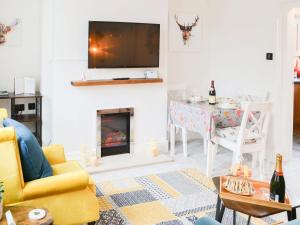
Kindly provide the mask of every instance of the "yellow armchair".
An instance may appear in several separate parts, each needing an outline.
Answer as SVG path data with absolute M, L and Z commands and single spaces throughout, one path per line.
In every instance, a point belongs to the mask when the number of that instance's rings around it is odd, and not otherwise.
M 80 166 L 76 161 L 66 161 L 62 145 L 54 145 L 43 148 L 44 153 L 52 167 L 53 171 L 53 176 L 28 182 L 24 182 L 16 134 L 14 128 L 0 128 L 0 181 L 3 181 L 5 186 L 4 203 L 5 206 L 23 206 L 42 207 L 47 208 L 54 218 L 54 223 L 60 225 L 83 224 L 99 220 L 99 204 L 95 192 L 95 186 L 92 179 Z M 0 118 L 6 116 L 0 108 Z
M 0 120 L 4 120 L 2 119 L 7 118 L 8 115 L 6 109 L 2 108 L 0 108 Z

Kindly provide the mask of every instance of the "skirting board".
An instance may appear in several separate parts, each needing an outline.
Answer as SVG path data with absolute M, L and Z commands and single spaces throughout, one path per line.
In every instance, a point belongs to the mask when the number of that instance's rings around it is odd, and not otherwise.
M 93 174 L 104 172 L 131 168 L 157 164 L 175 161 L 168 155 L 164 154 L 160 154 L 159 156 L 155 157 L 142 153 L 134 153 L 132 154 L 125 154 L 113 156 L 110 156 L 101 158 L 99 166 L 95 167 L 94 166 L 86 167 L 85 168 L 88 173 Z

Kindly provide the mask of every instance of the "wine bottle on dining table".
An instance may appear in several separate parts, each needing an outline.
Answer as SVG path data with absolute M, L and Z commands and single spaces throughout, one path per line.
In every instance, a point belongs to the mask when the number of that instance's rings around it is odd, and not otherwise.
M 214 86 L 214 82 L 212 79 L 211 83 L 211 87 L 209 91 L 209 104 L 211 105 L 215 105 L 216 103 L 216 91 Z
M 281 154 L 277 154 L 276 157 L 276 168 L 273 174 L 270 184 L 270 199 L 274 201 L 284 203 L 285 201 L 285 182 L 283 174 L 282 165 L 282 156 Z

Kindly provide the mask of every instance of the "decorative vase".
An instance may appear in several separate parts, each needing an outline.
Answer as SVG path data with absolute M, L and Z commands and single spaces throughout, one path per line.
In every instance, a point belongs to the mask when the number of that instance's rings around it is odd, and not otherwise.
M 1 197 L 0 204 L 0 222 L 2 220 L 3 212 L 3 200 Z

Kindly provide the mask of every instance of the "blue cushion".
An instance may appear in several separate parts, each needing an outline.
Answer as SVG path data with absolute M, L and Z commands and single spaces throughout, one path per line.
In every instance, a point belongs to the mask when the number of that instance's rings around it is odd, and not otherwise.
M 300 220 L 294 220 L 292 221 L 291 221 L 287 223 L 283 224 L 286 225 L 300 225 Z
M 201 218 L 197 221 L 195 225 L 221 225 L 220 223 L 208 217 L 203 217 Z
M 26 182 L 46 177 L 54 175 L 52 169 L 49 163 L 44 155 L 42 150 L 36 138 L 28 128 L 22 124 L 12 119 L 8 118 L 3 121 L 3 127 L 14 127 L 16 131 L 18 142 L 24 180 Z

